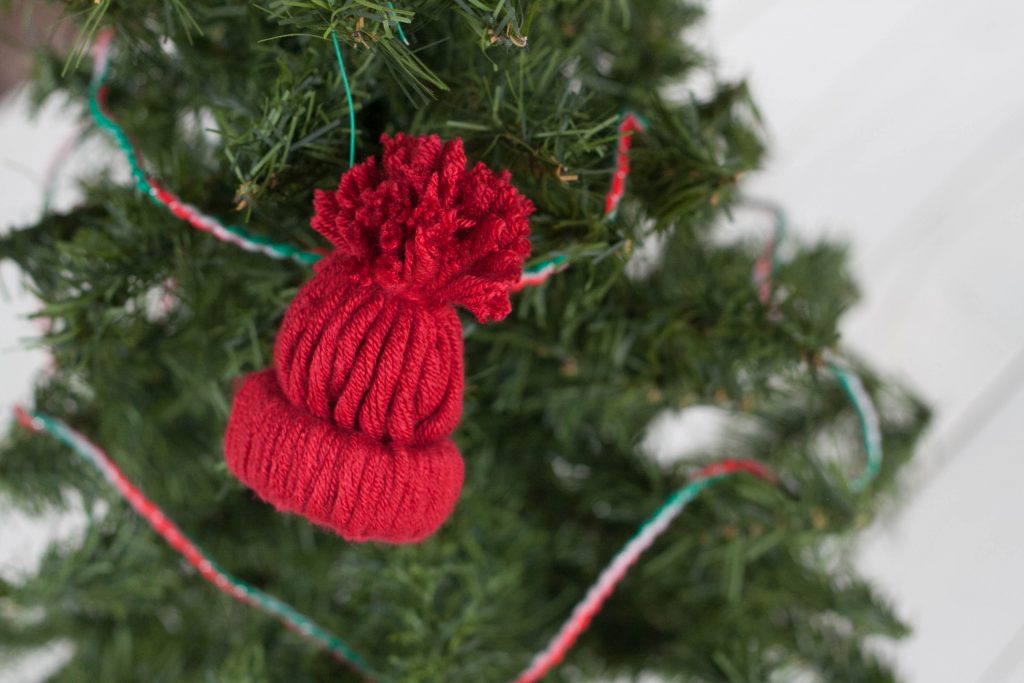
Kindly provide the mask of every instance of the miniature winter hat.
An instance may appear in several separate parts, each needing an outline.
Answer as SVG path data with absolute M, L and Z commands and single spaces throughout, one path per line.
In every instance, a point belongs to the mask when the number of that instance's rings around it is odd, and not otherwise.
M 352 541 L 416 542 L 434 533 L 453 510 L 463 483 L 463 460 L 450 437 L 461 416 L 463 384 L 462 328 L 454 306 L 465 307 L 481 322 L 502 320 L 510 311 L 509 290 L 518 280 L 530 248 L 528 238 L 532 204 L 513 187 L 507 171 L 497 175 L 481 163 L 468 170 L 461 139 L 444 143 L 436 136 L 414 137 L 401 134 L 384 138 L 381 163 L 370 157 L 344 174 L 336 192 L 316 191 L 312 226 L 335 245 L 288 308 L 276 339 L 273 368 L 247 376 L 236 395 L 224 440 L 229 469 L 262 498 L 284 512 L 298 513 Z

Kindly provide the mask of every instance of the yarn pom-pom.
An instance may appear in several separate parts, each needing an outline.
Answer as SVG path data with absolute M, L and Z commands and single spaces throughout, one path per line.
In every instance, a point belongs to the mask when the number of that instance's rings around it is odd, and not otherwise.
M 522 265 L 530 251 L 528 218 L 535 208 L 511 183 L 508 171 L 496 174 L 481 163 L 467 170 L 465 152 L 460 138 L 444 143 L 435 135 L 418 137 L 399 133 L 394 137 L 382 136 L 383 151 L 380 163 L 373 157 L 345 172 L 336 191 L 316 191 L 312 226 L 335 245 L 337 254 L 347 259 L 354 278 L 371 281 L 393 294 L 431 307 L 452 303 L 466 308 L 482 322 L 501 320 L 510 312 L 509 290 L 520 278 Z

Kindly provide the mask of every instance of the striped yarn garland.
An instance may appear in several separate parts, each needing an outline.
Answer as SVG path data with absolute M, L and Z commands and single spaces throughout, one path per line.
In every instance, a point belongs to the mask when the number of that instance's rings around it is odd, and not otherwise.
M 880 473 L 883 457 L 882 435 L 879 415 L 871 397 L 860 378 L 848 367 L 827 350 L 824 357 L 829 369 L 839 382 L 846 396 L 855 409 L 861 429 L 863 445 L 866 456 L 866 463 L 863 471 L 851 483 L 851 488 L 858 493 L 867 489 Z
M 860 492 L 868 488 L 880 473 L 884 455 L 879 415 L 869 394 L 858 376 L 832 353 L 826 349 L 823 357 L 830 371 L 840 383 L 844 392 L 858 416 L 866 458 L 865 469 L 850 484 L 852 490 Z M 782 317 L 773 301 L 773 278 L 779 266 L 778 248 L 787 234 L 788 222 L 785 212 L 780 206 L 772 202 L 748 197 L 743 197 L 740 202 L 741 206 L 766 212 L 775 217 L 772 234 L 755 262 L 752 279 L 758 290 L 759 301 L 768 308 L 772 320 L 778 322 Z
M 116 492 L 177 552 L 207 581 L 234 599 L 273 616 L 287 628 L 297 633 L 369 679 L 378 678 L 368 664 L 343 641 L 288 604 L 234 577 L 221 568 L 154 503 L 145 496 L 121 471 L 106 453 L 83 435 L 56 419 L 39 412 L 29 413 L 18 406 L 15 411 L 18 422 L 33 433 L 46 433 L 56 438 L 99 471 Z M 728 459 L 704 466 L 694 474 L 688 484 L 674 492 L 664 504 L 648 519 L 602 572 L 546 647 L 531 659 L 531 665 L 514 679 L 516 683 L 538 681 L 560 663 L 631 568 L 698 494 L 715 483 L 737 474 L 746 473 L 778 486 L 778 478 L 769 468 L 753 460 Z
M 512 286 L 512 291 L 519 291 L 528 287 L 537 286 L 548 280 L 554 275 L 568 268 L 567 257 L 563 255 L 557 255 L 540 262 L 529 268 L 524 270 L 520 280 Z
M 109 113 L 106 106 L 107 84 L 110 50 L 114 30 L 106 29 L 100 33 L 93 47 L 93 68 L 89 91 L 89 111 L 96 124 L 111 136 L 129 163 L 131 173 L 138 189 L 155 203 L 168 209 L 171 213 L 199 230 L 210 233 L 219 240 L 230 243 L 247 251 L 258 253 L 277 259 L 291 259 L 310 266 L 320 258 L 319 254 L 301 250 L 291 245 L 280 243 L 252 234 L 236 226 L 227 226 L 184 201 L 143 171 L 140 157 L 128 136 Z
M 633 133 L 646 131 L 646 124 L 642 117 L 632 112 L 624 112 L 617 129 L 616 160 L 616 167 L 610 187 L 605 197 L 605 219 L 614 219 L 618 206 L 624 196 L 626 183 L 630 170 L 628 154 L 632 144 Z M 538 286 L 569 267 L 568 257 L 562 255 L 555 255 L 525 270 L 519 282 L 513 286 L 512 291 L 519 291 L 527 287 Z
M 93 68 L 89 91 L 89 111 L 97 126 L 111 137 L 128 163 L 137 188 L 150 199 L 193 227 L 229 244 L 276 259 L 291 260 L 310 266 L 318 261 L 323 255 L 251 233 L 240 227 L 228 225 L 183 200 L 144 171 L 142 159 L 129 137 L 110 112 L 106 102 L 110 55 L 114 33 L 110 28 L 102 30 L 93 46 Z M 613 219 L 624 194 L 626 181 L 630 171 L 628 154 L 634 133 L 645 130 L 646 126 L 641 116 L 627 111 L 619 122 L 615 172 L 605 200 L 605 216 Z M 523 271 L 520 281 L 513 287 L 514 291 L 541 284 L 568 267 L 568 258 L 563 255 L 554 255 Z M 331 36 L 348 105 L 350 130 L 349 149 L 349 167 L 355 163 L 355 119 L 352 95 L 337 35 L 332 31 Z M 408 44 L 400 24 L 395 22 L 400 38 Z
M 772 306 L 773 284 L 773 278 L 779 266 L 778 248 L 788 232 L 788 221 L 785 213 L 781 207 L 771 202 L 753 198 L 743 197 L 740 202 L 741 206 L 764 211 L 772 215 L 774 219 L 774 223 L 772 232 L 755 262 L 752 279 L 758 290 L 759 301 L 764 305 Z M 773 311 L 778 311 L 773 306 Z
M 634 133 L 646 130 L 646 124 L 642 118 L 635 113 L 626 111 L 623 115 L 618 126 L 618 135 L 615 160 L 615 169 L 612 179 L 611 186 L 605 198 L 604 212 L 607 218 L 614 218 L 625 192 L 626 182 L 630 172 L 629 151 L 631 147 Z
M 705 466 L 693 475 L 689 483 L 674 493 L 640 528 L 606 567 L 547 646 L 535 656 L 528 667 L 515 679 L 514 683 L 536 683 L 560 663 L 631 568 L 682 511 L 700 492 L 714 484 L 736 474 L 747 473 L 776 485 L 778 481 L 776 475 L 763 465 L 753 460 L 728 459 Z
M 221 568 L 172 521 L 164 512 L 127 478 L 106 453 L 83 435 L 69 427 L 61 421 L 38 412 L 29 413 L 18 406 L 14 411 L 18 422 L 32 432 L 49 434 L 63 443 L 84 460 L 97 469 L 114 490 L 177 552 L 207 581 L 232 598 L 273 616 L 286 627 L 325 650 L 336 659 L 370 679 L 377 678 L 366 662 L 345 643 L 311 619 L 277 598 L 260 590 L 233 576 Z

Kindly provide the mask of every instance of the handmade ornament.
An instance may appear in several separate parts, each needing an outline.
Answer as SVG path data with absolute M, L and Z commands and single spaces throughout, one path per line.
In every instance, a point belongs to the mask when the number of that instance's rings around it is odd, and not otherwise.
M 508 172 L 496 174 L 480 163 L 468 170 L 461 139 L 443 143 L 437 136 L 417 137 L 400 134 L 384 138 L 381 163 L 372 158 L 344 173 L 336 192 L 316 191 L 311 225 L 334 245 L 335 251 L 317 263 L 315 276 L 302 287 L 287 310 L 276 339 L 273 368 L 249 375 L 237 390 L 225 437 L 225 454 L 230 470 L 264 500 L 285 512 L 300 514 L 352 541 L 416 542 L 432 534 L 452 512 L 463 483 L 463 461 L 450 436 L 460 420 L 463 388 L 463 332 L 454 306 L 463 306 L 481 322 L 502 320 L 510 311 L 509 291 L 518 280 L 530 249 L 528 219 L 534 206 L 512 186 Z

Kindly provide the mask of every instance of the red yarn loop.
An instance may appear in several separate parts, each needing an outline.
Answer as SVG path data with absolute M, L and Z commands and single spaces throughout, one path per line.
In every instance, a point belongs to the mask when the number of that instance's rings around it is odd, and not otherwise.
M 438 136 L 413 137 L 400 133 L 393 138 L 382 136 L 383 152 L 381 164 L 371 157 L 343 175 L 336 192 L 316 191 L 312 226 L 334 244 L 338 253 L 348 257 L 350 270 L 357 278 L 370 279 L 390 292 L 430 305 L 450 303 L 464 306 L 482 322 L 501 320 L 511 311 L 508 290 L 518 279 L 530 250 L 528 220 L 534 205 L 516 190 L 507 171 L 496 174 L 481 163 L 468 170 L 462 142 L 459 138 L 443 144 Z
M 463 384 L 463 330 L 452 304 L 468 308 L 481 322 L 503 319 L 510 310 L 509 294 L 529 253 L 528 220 L 534 207 L 511 185 L 508 173 L 495 174 L 480 163 L 468 171 L 461 141 L 399 135 L 383 138 L 383 161 L 367 160 L 344 174 L 336 192 L 316 192 L 312 225 L 335 245 L 289 306 L 276 339 L 273 369 L 249 375 L 237 390 L 225 437 L 225 456 L 230 469 L 243 482 L 281 511 L 300 514 L 352 541 L 418 542 L 435 531 L 454 509 L 463 481 L 463 459 L 449 437 L 461 417 Z

